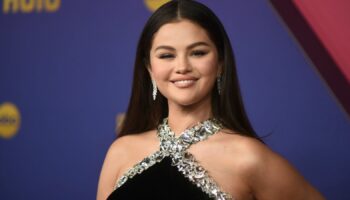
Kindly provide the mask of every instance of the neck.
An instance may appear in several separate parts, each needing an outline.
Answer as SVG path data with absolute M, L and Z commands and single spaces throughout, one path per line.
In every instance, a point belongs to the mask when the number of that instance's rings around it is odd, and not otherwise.
M 197 104 L 186 106 L 179 105 L 174 103 L 168 103 L 169 109 L 168 123 L 175 135 L 179 135 L 185 130 L 192 127 L 198 123 L 208 119 L 212 117 L 211 100 L 209 97 L 208 99 L 202 102 L 197 103 Z

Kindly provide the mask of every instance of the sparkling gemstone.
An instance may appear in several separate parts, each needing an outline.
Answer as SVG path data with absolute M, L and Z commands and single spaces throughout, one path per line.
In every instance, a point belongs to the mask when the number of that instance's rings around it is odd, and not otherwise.
M 120 185 L 124 184 L 127 180 L 128 179 L 127 176 L 122 176 L 119 182 L 119 186 Z

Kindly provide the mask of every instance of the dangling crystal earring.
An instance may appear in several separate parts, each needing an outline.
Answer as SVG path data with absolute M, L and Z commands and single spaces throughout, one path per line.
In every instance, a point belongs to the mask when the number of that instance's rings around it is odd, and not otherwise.
M 153 100 L 155 100 L 157 95 L 157 89 L 156 82 L 152 79 L 153 90 L 152 94 L 153 98 Z
M 217 86 L 218 94 L 221 95 L 221 75 L 217 77 Z

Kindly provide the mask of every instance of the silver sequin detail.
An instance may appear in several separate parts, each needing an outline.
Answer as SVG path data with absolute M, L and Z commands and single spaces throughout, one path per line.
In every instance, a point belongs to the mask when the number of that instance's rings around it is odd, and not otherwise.
M 135 165 L 130 169 L 122 176 L 120 178 L 117 182 L 114 189 L 116 189 L 120 187 L 122 185 L 129 179 L 133 178 L 136 174 L 140 174 L 144 171 L 158 162 L 161 162 L 164 157 L 163 153 L 159 151 L 158 151 L 145 158 L 140 162 Z
M 128 179 L 130 179 L 136 175 L 141 173 L 158 162 L 161 162 L 164 157 L 170 156 L 172 160 L 172 165 L 177 167 L 179 171 L 195 185 L 200 188 L 212 198 L 218 200 L 233 200 L 233 198 L 227 193 L 222 190 L 214 180 L 210 177 L 208 173 L 195 159 L 193 155 L 186 151 L 191 145 L 206 139 L 220 130 L 222 126 L 216 119 L 210 119 L 198 124 L 192 128 L 186 130 L 177 138 L 168 125 L 167 117 L 160 126 L 159 125 L 157 134 L 160 140 L 160 150 L 143 159 L 143 160 L 135 165 L 120 178 L 115 186 L 116 189 L 123 185 Z

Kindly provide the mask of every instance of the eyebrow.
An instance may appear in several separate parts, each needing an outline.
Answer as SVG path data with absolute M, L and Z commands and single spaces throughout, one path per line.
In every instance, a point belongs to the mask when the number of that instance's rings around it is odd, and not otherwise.
M 187 49 L 191 49 L 197 46 L 201 46 L 202 45 L 206 46 L 210 46 L 208 43 L 204 42 L 196 42 L 192 44 L 187 47 Z M 156 47 L 154 51 L 156 51 L 160 49 L 172 50 L 173 51 L 176 49 L 170 46 L 162 45 L 160 46 L 157 47 L 157 49 Z

